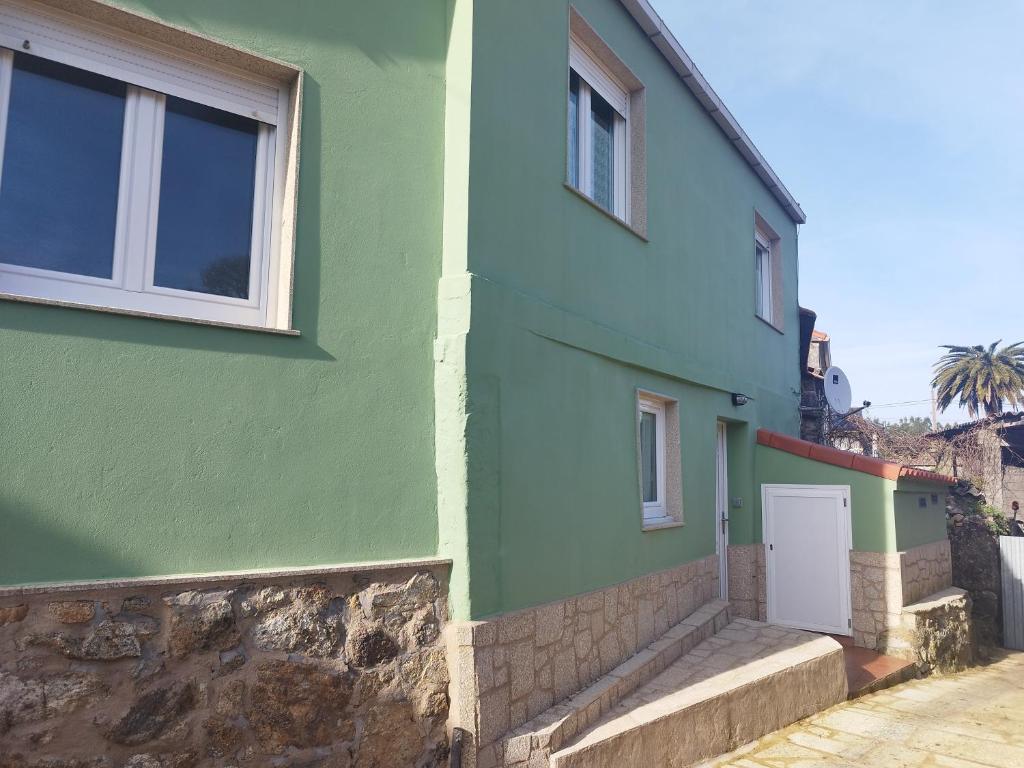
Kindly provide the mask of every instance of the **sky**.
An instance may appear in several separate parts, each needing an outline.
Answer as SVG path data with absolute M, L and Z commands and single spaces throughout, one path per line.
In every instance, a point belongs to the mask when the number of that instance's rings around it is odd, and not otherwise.
M 930 378 L 942 344 L 972 345 L 1024 341 L 1024 1 L 961 2 L 957 0 L 858 0 L 854 3 L 807 0 L 651 0 L 655 8 L 807 214 L 808 222 L 800 228 L 800 304 L 818 313 L 817 328 L 831 334 L 833 359 L 851 378 L 854 402 L 873 401 L 867 415 L 886 420 L 929 415 Z M 938 416 L 943 423 L 967 420 L 967 414 L 953 407 Z

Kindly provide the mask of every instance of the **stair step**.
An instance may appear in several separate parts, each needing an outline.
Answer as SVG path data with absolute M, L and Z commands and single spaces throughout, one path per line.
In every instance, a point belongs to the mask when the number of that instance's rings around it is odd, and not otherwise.
M 849 698 L 853 699 L 897 685 L 917 677 L 917 669 L 914 662 L 880 654 L 872 650 L 852 646 L 844 648 L 844 654 L 848 678 Z
M 829 637 L 738 619 L 670 665 L 666 670 L 617 704 L 575 742 L 550 755 L 550 768 L 623 768 L 627 766 L 679 768 L 713 758 L 847 699 L 847 681 L 842 647 Z
M 487 764 L 511 767 L 546 765 L 548 756 L 570 742 L 605 715 L 620 701 L 653 679 L 686 654 L 727 626 L 731 620 L 728 601 L 715 600 L 707 603 L 667 631 L 656 641 L 577 694 L 554 706 L 531 721 L 509 733 L 501 742 L 499 758 Z

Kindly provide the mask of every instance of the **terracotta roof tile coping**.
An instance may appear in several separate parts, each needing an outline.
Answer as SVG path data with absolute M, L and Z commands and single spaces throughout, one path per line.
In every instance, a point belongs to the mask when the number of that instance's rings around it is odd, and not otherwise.
M 759 429 L 757 433 L 757 443 L 762 445 L 816 461 L 891 480 L 897 480 L 904 477 L 917 480 L 945 485 L 953 485 L 958 481 L 951 476 L 924 470 L 817 444 L 765 429 Z

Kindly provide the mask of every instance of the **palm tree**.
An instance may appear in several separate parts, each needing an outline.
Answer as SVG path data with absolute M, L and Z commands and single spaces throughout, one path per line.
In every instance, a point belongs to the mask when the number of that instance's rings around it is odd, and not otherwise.
M 948 351 L 936 364 L 932 385 L 936 390 L 939 408 L 944 411 L 958 395 L 959 404 L 966 407 L 971 417 L 975 418 L 983 407 L 986 416 L 1003 414 L 1004 403 L 1014 409 L 1024 405 L 1024 342 L 1019 342 L 996 350 L 1001 340 L 987 347 L 980 345 L 969 347 L 965 346 L 943 345 Z

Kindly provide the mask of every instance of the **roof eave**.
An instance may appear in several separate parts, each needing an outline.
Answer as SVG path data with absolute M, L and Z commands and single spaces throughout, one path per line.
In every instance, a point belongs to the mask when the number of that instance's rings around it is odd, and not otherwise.
M 704 107 L 795 223 L 802 224 L 806 222 L 806 216 L 799 204 L 787 189 L 731 113 L 700 72 L 692 60 L 647 0 L 619 0 Z

